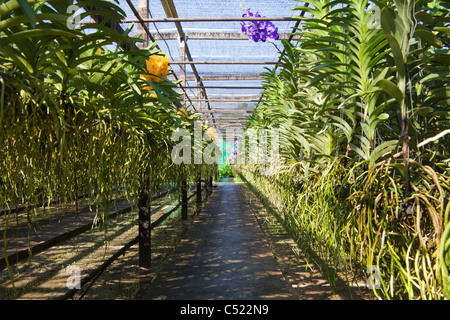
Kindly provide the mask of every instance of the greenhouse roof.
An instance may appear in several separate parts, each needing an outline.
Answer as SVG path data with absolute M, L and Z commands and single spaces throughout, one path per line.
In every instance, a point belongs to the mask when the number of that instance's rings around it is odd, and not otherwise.
M 169 57 L 174 75 L 168 78 L 182 80 L 179 88 L 184 88 L 186 103 L 194 109 L 203 113 L 207 122 L 213 122 L 220 131 L 225 128 L 220 126 L 239 127 L 244 123 L 238 119 L 245 119 L 245 111 L 236 112 L 237 109 L 249 109 L 258 103 L 262 91 L 260 74 L 268 67 L 273 67 L 277 62 L 282 39 L 289 39 L 293 28 L 298 20 L 293 19 L 301 13 L 292 9 L 301 3 L 291 0 L 278 0 L 275 5 L 274 1 L 262 0 L 201 0 L 119 0 L 120 7 L 126 12 L 126 19 L 120 23 L 123 29 L 129 28 L 132 23 L 131 34 L 142 35 L 150 40 L 157 40 L 159 48 Z M 258 13 L 273 23 L 278 30 L 279 38 L 272 43 L 250 41 L 247 35 L 241 31 L 242 16 L 247 8 L 254 14 Z M 184 38 L 185 52 L 181 50 Z

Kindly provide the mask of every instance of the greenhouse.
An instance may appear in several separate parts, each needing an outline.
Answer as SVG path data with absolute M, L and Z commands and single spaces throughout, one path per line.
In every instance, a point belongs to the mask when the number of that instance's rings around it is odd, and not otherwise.
M 450 299 L 450 2 L 446 0 L 278 0 L 203 0 L 0 0 L 0 300 L 442 300 Z M 215 313 L 268 315 L 270 305 L 255 303 L 244 309 L 225 304 Z M 213 309 L 185 305 L 176 314 L 212 316 Z

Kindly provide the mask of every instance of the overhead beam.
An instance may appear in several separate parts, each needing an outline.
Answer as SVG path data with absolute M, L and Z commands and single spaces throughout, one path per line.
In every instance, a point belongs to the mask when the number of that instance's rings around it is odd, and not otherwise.
M 223 129 L 221 130 L 226 129 L 241 129 L 241 130 L 245 128 L 244 124 L 243 126 L 226 126 L 216 125 L 216 128 L 220 129 L 218 130 Z
M 225 98 L 211 98 L 205 99 L 206 101 L 213 102 L 258 102 L 260 98 L 256 97 L 227 97 Z
M 249 110 L 216 110 L 212 109 L 214 110 L 201 110 L 196 112 L 201 113 L 206 113 L 223 114 L 227 114 L 231 113 L 240 114 L 249 114 L 253 112 Z
M 190 33 L 185 33 L 185 37 L 191 40 L 248 40 L 248 36 L 244 33 L 228 32 L 194 32 Z M 177 33 L 159 33 L 154 35 L 155 39 L 160 40 L 176 40 L 178 35 Z M 289 39 L 291 33 L 279 33 L 279 39 Z
M 248 120 L 247 114 L 246 113 L 242 114 L 236 113 L 228 113 L 226 114 L 222 114 L 216 119 L 225 120 L 234 119 L 244 121 Z M 215 110 L 217 109 L 212 109 Z
M 247 121 L 248 119 L 243 118 L 237 119 L 233 119 L 227 118 L 229 119 L 223 119 L 220 117 L 216 118 L 217 122 L 215 123 L 219 124 L 223 124 L 236 123 L 242 123 Z
M 223 114 L 220 114 L 218 117 L 216 114 L 217 123 L 221 122 L 219 121 L 236 120 L 237 122 L 240 121 L 246 121 L 248 120 L 247 115 L 247 113 L 227 113 Z M 212 109 L 215 110 L 217 109 Z M 242 116 L 244 117 L 241 117 Z
M 217 127 L 216 125 L 216 130 L 217 130 L 223 133 L 226 133 L 227 130 L 234 130 L 234 135 L 241 134 L 243 134 L 245 127 Z
M 234 123 L 226 124 L 217 122 L 214 124 L 218 127 L 242 127 L 246 125 L 245 123 L 240 124 L 236 123 Z
M 242 130 L 246 127 L 244 126 L 222 126 L 216 125 L 216 128 L 220 131 L 228 129 L 241 130 Z
M 218 120 L 222 118 L 221 117 L 220 114 L 218 117 L 216 113 L 216 120 L 218 121 L 216 121 L 218 125 L 223 124 L 221 125 L 228 124 L 235 124 L 233 123 L 223 123 Z M 234 123 L 236 124 L 239 125 L 242 123 L 246 123 L 247 119 L 244 119 L 239 122 Z
M 263 89 L 263 87 L 259 86 L 186 86 L 183 88 L 188 89 L 197 89 L 201 88 L 210 89 Z
M 230 137 L 229 133 L 232 133 L 231 137 L 232 136 L 238 136 L 242 135 L 245 129 L 245 127 L 216 127 L 216 131 L 219 131 L 225 139 L 227 136 L 227 132 L 229 137 Z M 232 131 L 234 132 L 229 132 Z
M 220 131 L 225 131 L 227 129 L 244 130 L 242 129 L 246 128 L 246 125 L 215 125 L 216 129 Z
M 222 22 L 245 21 L 297 21 L 299 17 L 237 17 L 199 17 L 181 18 L 177 16 L 168 17 L 166 18 L 156 18 L 144 19 L 145 22 L 170 22 L 174 23 L 187 22 Z M 128 23 L 139 22 L 136 19 L 124 19 L 121 23 Z M 171 0 L 161 0 L 161 2 L 169 2 Z
M 231 64 L 231 65 L 235 64 L 256 65 L 265 65 L 267 64 L 272 65 L 277 64 L 281 64 L 280 62 L 268 61 L 174 61 L 169 63 L 174 64 L 183 65 L 190 64 L 188 65 L 203 64 Z
M 260 75 L 222 75 L 218 76 L 202 76 L 203 81 L 220 81 L 231 80 L 235 81 L 242 80 L 260 80 L 264 78 Z M 196 77 L 192 76 L 187 76 L 185 81 L 196 81 Z M 170 77 L 169 80 L 171 80 Z

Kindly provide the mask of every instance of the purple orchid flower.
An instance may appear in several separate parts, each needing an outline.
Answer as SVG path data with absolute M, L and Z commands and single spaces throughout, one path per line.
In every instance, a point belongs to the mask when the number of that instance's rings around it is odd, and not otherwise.
M 268 21 L 253 21 L 248 23 L 242 22 L 241 27 L 242 32 L 248 35 L 249 41 L 253 41 L 256 42 L 260 41 L 264 42 L 267 41 L 271 43 L 279 39 L 278 30 L 273 24 L 272 22 Z M 261 17 L 260 13 L 252 14 L 248 8 L 242 16 L 243 17 Z

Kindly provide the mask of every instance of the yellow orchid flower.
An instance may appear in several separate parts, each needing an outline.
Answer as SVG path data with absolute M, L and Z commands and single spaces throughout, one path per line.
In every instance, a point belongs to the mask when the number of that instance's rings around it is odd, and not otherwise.
M 140 78 L 148 81 L 159 82 L 165 81 L 161 77 L 165 78 L 168 74 L 169 70 L 169 59 L 165 56 L 156 55 L 152 55 L 146 62 L 146 69 L 149 74 L 140 74 Z M 144 88 L 146 90 L 150 90 L 152 89 L 151 85 Z
M 215 129 L 211 127 L 210 127 L 206 130 L 206 134 L 210 137 L 213 142 L 215 139 L 214 132 L 215 134 Z
M 181 115 L 183 120 L 190 119 L 194 118 L 188 114 L 190 113 L 184 108 L 186 107 L 181 107 L 177 113 Z

